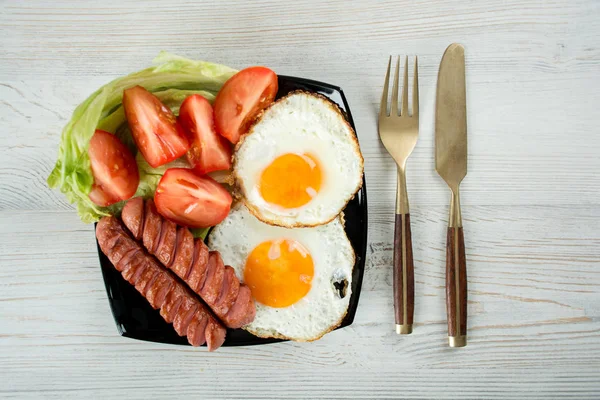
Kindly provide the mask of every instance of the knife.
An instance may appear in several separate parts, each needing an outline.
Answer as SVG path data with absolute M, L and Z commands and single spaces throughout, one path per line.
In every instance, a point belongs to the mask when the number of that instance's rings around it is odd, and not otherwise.
M 460 205 L 459 186 L 467 172 L 467 132 L 464 46 L 457 44 L 451 44 L 446 50 L 441 61 L 438 76 L 436 99 L 435 138 L 435 160 L 436 170 L 448 185 L 451 191 L 451 201 L 449 211 L 449 221 L 447 233 L 446 256 L 446 300 L 449 342 L 450 347 L 466 347 L 467 315 L 467 283 L 465 249 Z

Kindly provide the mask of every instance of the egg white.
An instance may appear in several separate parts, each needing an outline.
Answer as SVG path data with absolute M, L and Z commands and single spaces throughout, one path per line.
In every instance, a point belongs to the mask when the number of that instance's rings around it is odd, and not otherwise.
M 225 264 L 233 267 L 238 278 L 243 282 L 246 259 L 253 249 L 261 243 L 266 241 L 285 238 L 298 241 L 307 249 L 313 258 L 314 274 L 309 292 L 293 305 L 282 308 L 275 308 L 256 302 L 256 315 L 255 320 L 243 328 L 257 336 L 289 339 L 299 341 L 309 341 L 316 340 L 339 325 L 346 314 L 351 294 L 352 271 L 354 266 L 355 256 L 353 249 L 345 233 L 341 217 L 336 218 L 330 223 L 312 228 L 301 228 L 291 229 L 265 224 L 254 217 L 244 205 L 238 204 L 223 221 L 212 230 L 208 238 L 208 245 L 211 250 L 219 251 Z M 346 280 L 346 288 L 343 298 L 333 283 Z
M 289 227 L 314 226 L 327 223 L 337 216 L 362 185 L 363 160 L 354 131 L 336 106 L 324 97 L 304 92 L 294 92 L 272 104 L 237 145 L 234 155 L 233 173 L 240 193 L 246 205 L 256 217 L 267 223 Z M 288 153 L 303 154 L 307 153 L 317 159 L 322 173 L 322 183 L 319 192 L 305 205 L 292 209 L 288 209 L 266 202 L 261 196 L 258 184 L 263 171 L 275 158 Z

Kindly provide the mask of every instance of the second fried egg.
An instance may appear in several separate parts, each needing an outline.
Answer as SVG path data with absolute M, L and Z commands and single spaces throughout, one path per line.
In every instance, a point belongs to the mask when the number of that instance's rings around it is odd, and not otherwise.
M 253 322 L 243 328 L 258 336 L 282 338 L 303 341 L 314 340 L 338 326 L 346 313 L 351 293 L 352 272 L 354 264 L 354 251 L 345 233 L 341 218 L 336 218 L 330 223 L 313 228 L 301 228 L 291 229 L 265 224 L 254 217 L 244 205 L 240 204 L 209 234 L 208 243 L 210 249 L 219 251 L 225 263 L 232 266 L 240 280 L 249 286 L 256 303 L 256 316 Z

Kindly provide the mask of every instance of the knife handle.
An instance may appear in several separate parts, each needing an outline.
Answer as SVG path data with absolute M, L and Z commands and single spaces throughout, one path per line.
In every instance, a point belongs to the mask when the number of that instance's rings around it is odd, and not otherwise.
M 446 261 L 446 300 L 449 343 L 450 347 L 462 347 L 466 346 L 467 317 L 467 286 L 466 263 L 464 239 L 463 230 L 462 226 L 456 227 L 450 226 L 447 232 Z
M 401 214 L 397 213 L 395 217 L 395 231 L 394 240 L 393 275 L 394 301 L 396 332 L 399 334 L 410 334 L 412 330 L 414 310 L 414 268 L 411 236 L 410 217 L 409 213 Z

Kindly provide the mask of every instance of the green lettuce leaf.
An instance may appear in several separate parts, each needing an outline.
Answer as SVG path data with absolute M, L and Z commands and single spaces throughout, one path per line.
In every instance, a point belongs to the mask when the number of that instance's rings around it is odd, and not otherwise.
M 190 231 L 194 237 L 195 238 L 200 238 L 204 241 L 209 232 L 211 228 L 191 228 Z
M 75 204 L 80 218 L 87 223 L 96 221 L 103 216 L 118 214 L 123 206 L 124 201 L 108 207 L 98 207 L 87 197 L 93 184 L 93 177 L 87 150 L 91 137 L 97 128 L 114 133 L 131 149 L 136 150 L 126 123 L 122 105 L 122 90 L 139 85 L 154 93 L 177 114 L 182 101 L 190 94 L 200 94 L 212 102 L 219 89 L 237 71 L 223 65 L 191 60 L 162 51 L 154 60 L 154 66 L 114 80 L 96 91 L 75 109 L 71 119 L 63 130 L 56 164 L 47 180 L 49 187 L 60 189 L 70 203 Z M 140 183 L 136 195 L 151 197 L 166 167 L 159 169 L 147 169 L 140 160 L 146 161 L 141 157 L 136 157 L 140 171 Z

